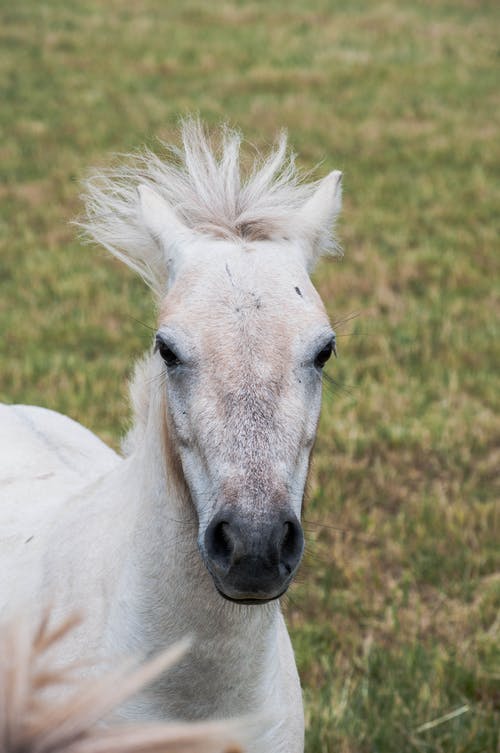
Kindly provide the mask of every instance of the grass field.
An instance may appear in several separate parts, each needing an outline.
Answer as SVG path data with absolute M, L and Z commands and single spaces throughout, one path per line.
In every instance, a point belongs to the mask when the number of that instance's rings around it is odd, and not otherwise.
M 309 553 L 285 606 L 305 691 L 308 753 L 492 753 L 497 750 L 500 700 L 499 453 L 499 392 L 498 247 L 499 169 L 498 3 L 472 0 L 340 0 L 280 0 L 208 3 L 197 0 L 45 0 L 0 3 L 0 168 L 3 179 L 0 191 L 0 399 L 45 405 L 72 415 L 117 447 L 128 417 L 125 383 L 135 358 L 149 346 L 150 332 L 137 321 L 154 324 L 153 302 L 139 280 L 100 250 L 81 246 L 69 221 L 80 211 L 78 181 L 87 166 L 108 164 L 112 152 L 126 152 L 157 137 L 173 140 L 179 115 L 198 111 L 210 125 L 226 118 L 262 147 L 284 126 L 307 169 L 323 160 L 318 176 L 336 167 L 345 171 L 345 207 L 340 232 L 346 258 L 322 263 L 314 278 L 339 332 L 340 357 L 329 371 L 336 384 L 327 387 L 305 514 Z

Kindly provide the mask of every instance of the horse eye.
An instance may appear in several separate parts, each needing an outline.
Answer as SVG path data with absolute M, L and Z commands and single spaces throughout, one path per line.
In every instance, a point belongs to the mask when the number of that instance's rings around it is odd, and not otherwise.
M 331 356 L 332 352 L 336 354 L 335 344 L 335 340 L 331 340 L 316 356 L 314 362 L 315 366 L 320 369 L 324 367 L 324 366 Z
M 159 337 L 156 337 L 156 343 L 155 350 L 157 350 L 168 368 L 172 368 L 181 364 L 180 360 L 174 351 Z

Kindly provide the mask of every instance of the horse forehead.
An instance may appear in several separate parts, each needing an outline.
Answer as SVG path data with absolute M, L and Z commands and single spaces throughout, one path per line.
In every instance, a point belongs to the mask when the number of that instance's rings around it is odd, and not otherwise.
M 241 330 L 248 335 L 255 331 L 262 335 L 262 327 L 273 327 L 274 334 L 285 335 L 286 330 L 310 324 L 326 317 L 323 305 L 306 272 L 291 256 L 279 250 L 261 248 L 214 254 L 212 259 L 204 263 L 192 264 L 182 272 L 160 308 L 160 321 L 165 322 L 169 319 L 190 323 L 205 331 L 225 329 L 225 335 Z

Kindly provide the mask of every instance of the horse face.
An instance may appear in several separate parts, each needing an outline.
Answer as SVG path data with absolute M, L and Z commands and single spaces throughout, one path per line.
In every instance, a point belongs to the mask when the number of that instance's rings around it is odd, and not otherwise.
M 267 242 L 254 243 L 246 247 L 220 241 L 203 248 L 205 264 L 185 262 L 162 305 L 156 342 L 157 357 L 163 361 L 166 382 L 168 425 L 199 520 L 198 543 L 201 555 L 218 591 L 226 598 L 244 603 L 261 603 L 278 597 L 287 590 L 303 553 L 303 534 L 299 519 L 312 446 L 315 438 L 321 399 L 321 369 L 334 348 L 334 337 L 322 304 L 305 271 L 298 250 Z

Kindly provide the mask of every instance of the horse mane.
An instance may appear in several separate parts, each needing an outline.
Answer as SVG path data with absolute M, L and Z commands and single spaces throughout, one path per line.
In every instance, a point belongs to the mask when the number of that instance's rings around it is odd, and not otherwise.
M 157 243 L 146 227 L 140 211 L 137 186 L 144 183 L 162 197 L 186 226 L 195 232 L 214 238 L 231 240 L 242 239 L 250 241 L 283 239 L 302 232 L 297 219 L 297 210 L 304 205 L 320 182 L 304 182 L 307 177 L 296 167 L 294 154 L 288 150 L 286 133 L 282 133 L 273 149 L 265 157 L 255 150 L 253 160 L 246 171 L 242 171 L 241 149 L 242 137 L 238 131 L 225 126 L 220 129 L 218 144 L 214 144 L 198 119 L 188 119 L 181 124 L 182 149 L 162 143 L 167 156 L 165 160 L 147 149 L 135 155 L 128 155 L 126 163 L 114 169 L 94 171 L 85 182 L 86 215 L 77 223 L 89 237 L 102 245 L 136 271 L 158 293 L 164 292 L 166 266 Z M 330 232 L 324 232 L 319 253 L 338 251 Z
M 73 616 L 55 627 L 50 626 L 50 616 L 47 612 L 35 627 L 24 615 L 10 619 L 0 627 L 0 753 L 161 753 L 242 753 L 240 748 L 230 743 L 236 728 L 234 724 L 219 722 L 191 723 L 119 723 L 103 726 L 99 723 L 113 710 L 174 664 L 184 652 L 185 646 L 176 646 L 138 667 L 127 665 L 100 678 L 82 679 L 75 674 L 76 666 L 55 664 L 51 652 L 81 621 Z

